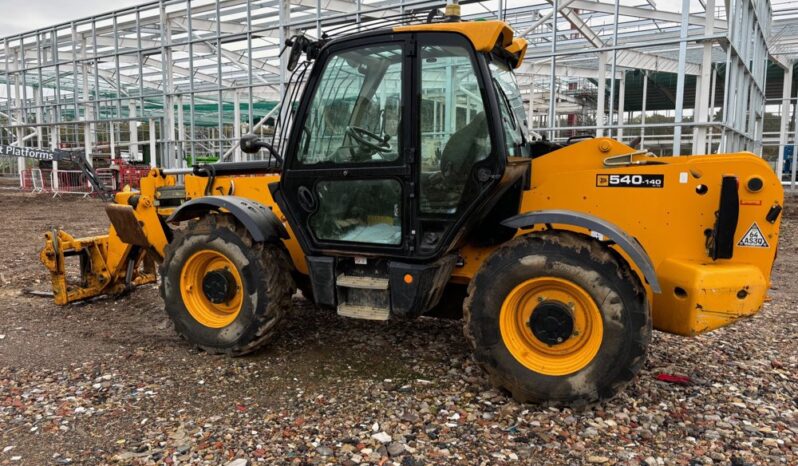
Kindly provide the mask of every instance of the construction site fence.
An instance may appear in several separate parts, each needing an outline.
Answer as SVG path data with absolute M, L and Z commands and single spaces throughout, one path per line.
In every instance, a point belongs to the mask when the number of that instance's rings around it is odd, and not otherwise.
M 32 168 L 23 170 L 19 174 L 20 191 L 35 193 L 50 193 L 55 196 L 62 195 L 79 195 L 86 197 L 96 194 L 94 189 L 86 174 L 79 170 L 57 170 Z M 120 169 L 102 168 L 95 170 L 98 180 L 115 191 L 121 190 L 126 186 L 136 189 L 140 189 L 140 180 L 148 174 L 149 168 L 138 168 L 124 167 Z

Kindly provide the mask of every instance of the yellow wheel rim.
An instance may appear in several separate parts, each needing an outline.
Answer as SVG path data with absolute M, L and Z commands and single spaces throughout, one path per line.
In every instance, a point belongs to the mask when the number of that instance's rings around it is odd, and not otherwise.
M 603 334 L 603 323 L 601 313 L 597 305 L 590 295 L 580 286 L 568 280 L 556 277 L 539 277 L 527 280 L 515 287 L 508 295 L 502 305 L 499 318 L 501 336 L 505 345 L 516 360 L 532 371 L 545 375 L 560 376 L 576 372 L 588 365 L 596 355 L 601 345 Z M 550 344 L 541 340 L 532 329 L 531 319 L 534 312 L 542 310 L 541 304 L 558 309 L 562 309 L 561 314 L 569 313 L 573 331 L 560 342 Z
M 202 250 L 193 254 L 186 262 L 181 272 L 180 284 L 183 301 L 189 313 L 198 323 L 210 328 L 221 328 L 227 326 L 235 320 L 241 310 L 243 299 L 243 288 L 241 278 L 236 267 L 226 256 L 219 252 L 211 250 Z M 206 294 L 203 288 L 204 281 L 210 272 L 224 272 L 225 276 L 232 277 L 229 295 L 224 297 L 221 302 L 213 302 Z

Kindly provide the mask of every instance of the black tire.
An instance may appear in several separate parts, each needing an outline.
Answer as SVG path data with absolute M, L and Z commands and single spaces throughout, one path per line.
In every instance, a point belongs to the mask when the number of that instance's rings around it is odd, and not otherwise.
M 161 277 L 160 293 L 165 303 L 165 308 L 178 334 L 189 342 L 210 353 L 238 356 L 253 352 L 274 337 L 279 323 L 292 304 L 291 297 L 296 289 L 292 275 L 291 258 L 280 243 L 255 243 L 245 229 L 230 216 L 211 214 L 189 225 L 186 229 L 176 233 L 174 240 L 167 245 L 163 264 L 160 271 Z M 241 279 L 243 292 L 240 310 L 233 321 L 221 328 L 208 327 L 196 320 L 188 310 L 181 291 L 181 273 L 186 262 L 192 255 L 205 249 L 220 253 L 233 263 Z
M 613 397 L 635 376 L 644 364 L 652 328 L 647 296 L 640 281 L 620 255 L 593 238 L 567 231 L 548 231 L 517 238 L 498 249 L 488 258 L 470 283 L 464 307 L 464 331 L 473 348 L 475 360 L 482 366 L 494 386 L 509 391 L 518 402 L 579 408 Z M 585 366 L 573 373 L 552 375 L 533 371 L 512 355 L 503 339 L 499 319 L 504 300 L 518 285 L 536 277 L 554 277 L 570 281 L 586 292 L 597 306 L 601 317 L 603 333 L 598 350 Z

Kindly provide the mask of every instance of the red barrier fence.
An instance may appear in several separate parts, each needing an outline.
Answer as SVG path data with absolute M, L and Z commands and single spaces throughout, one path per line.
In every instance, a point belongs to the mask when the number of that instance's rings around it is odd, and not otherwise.
M 20 189 L 24 191 L 35 192 L 43 192 L 45 191 L 44 187 L 43 174 L 40 169 L 26 169 L 19 173 L 20 179 Z
M 53 189 L 54 195 L 65 194 L 79 194 L 85 197 L 92 193 L 93 189 L 86 176 L 79 170 L 59 170 L 52 174 L 52 185 L 58 187 Z
M 146 177 L 150 170 L 150 167 L 143 167 L 128 165 L 120 165 L 118 175 L 119 182 L 117 186 L 121 189 L 127 185 L 134 189 L 140 189 L 140 180 L 145 177 Z
M 66 194 L 76 194 L 86 196 L 92 195 L 94 191 L 85 174 L 79 170 L 54 170 L 33 168 L 23 170 L 20 174 L 20 190 L 28 192 L 40 193 L 47 192 L 55 195 Z M 111 187 L 113 191 L 121 191 L 126 185 L 135 190 L 140 189 L 140 180 L 149 173 L 150 168 L 130 165 L 123 163 L 110 168 L 101 168 L 95 170 L 98 179 L 105 185 Z

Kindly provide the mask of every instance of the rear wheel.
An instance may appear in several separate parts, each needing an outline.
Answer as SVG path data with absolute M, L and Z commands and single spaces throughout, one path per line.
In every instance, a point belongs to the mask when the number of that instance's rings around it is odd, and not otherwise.
M 167 247 L 161 273 L 161 294 L 165 302 L 166 311 L 180 336 L 208 352 L 241 355 L 254 351 L 275 335 L 278 324 L 291 305 L 291 297 L 295 287 L 287 254 L 280 244 L 254 243 L 244 228 L 233 219 L 224 215 L 209 215 L 178 234 Z
M 512 240 L 488 258 L 472 281 L 464 307 L 465 332 L 473 347 L 475 358 L 486 371 L 495 386 L 508 390 L 517 401 L 578 407 L 613 397 L 643 366 L 651 332 L 651 322 L 645 292 L 637 277 L 617 253 L 591 238 L 571 232 L 559 231 L 538 233 Z

